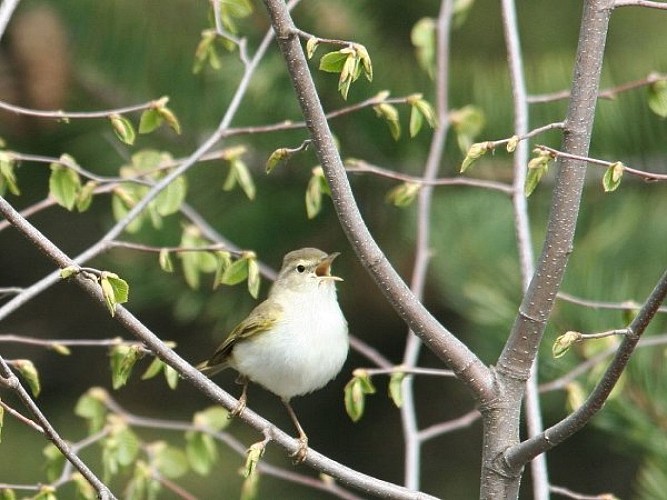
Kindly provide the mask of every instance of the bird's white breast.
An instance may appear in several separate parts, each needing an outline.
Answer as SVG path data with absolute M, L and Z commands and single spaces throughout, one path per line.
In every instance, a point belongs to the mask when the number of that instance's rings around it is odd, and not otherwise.
M 232 351 L 231 365 L 242 374 L 284 399 L 289 399 L 294 396 L 306 394 L 322 387 L 339 373 L 346 359 L 348 350 L 347 323 L 337 302 L 334 282 L 326 281 L 307 291 L 286 294 L 280 301 L 283 308 L 282 318 L 273 329 L 237 344 Z

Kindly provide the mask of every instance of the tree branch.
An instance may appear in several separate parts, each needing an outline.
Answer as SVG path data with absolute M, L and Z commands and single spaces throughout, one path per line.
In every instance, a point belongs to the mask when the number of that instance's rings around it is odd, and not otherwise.
M 551 449 L 584 427 L 597 412 L 601 409 L 625 368 L 642 335 L 667 295 L 667 269 L 628 328 L 628 332 L 603 376 L 582 406 L 560 422 L 549 428 L 538 436 L 527 440 L 514 447 L 507 450 L 504 454 L 504 461 L 510 470 L 518 470 L 529 460 L 538 454 Z

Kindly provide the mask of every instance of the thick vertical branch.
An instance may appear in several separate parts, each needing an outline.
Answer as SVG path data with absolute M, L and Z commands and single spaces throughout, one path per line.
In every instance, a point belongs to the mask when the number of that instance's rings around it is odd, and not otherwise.
M 350 187 L 343 164 L 337 150 L 323 110 L 298 37 L 298 32 L 282 0 L 264 0 L 282 53 L 317 154 L 324 170 L 331 191 L 335 209 L 343 230 L 362 263 L 398 314 L 435 354 L 455 371 L 459 377 L 479 400 L 486 401 L 493 399 L 494 391 L 492 374 L 479 358 L 431 315 L 414 295 L 389 262 L 371 235 L 362 218 Z
M 501 458 L 505 450 L 519 443 L 519 408 L 537 351 L 572 249 L 586 167 L 584 162 L 563 158 L 559 162 L 544 246 L 533 277 L 520 306 L 518 316 L 496 366 L 498 380 L 501 393 L 497 403 L 482 409 L 484 420 L 484 444 L 482 462 L 481 498 L 507 499 L 517 497 L 524 462 L 510 469 Z M 611 0 L 586 0 L 583 11 L 576 60 L 572 82 L 572 91 L 564 128 L 563 151 L 586 156 L 589 148 L 611 7 Z
M 436 40 L 436 107 L 439 125 L 434 132 L 422 179 L 426 182 L 419 192 L 417 216 L 417 236 L 414 267 L 410 288 L 418 299 L 422 300 L 431 252 L 430 246 L 431 214 L 432 199 L 434 186 L 427 184 L 437 177 L 449 126 L 448 113 L 449 45 L 453 7 L 453 0 L 442 0 L 437 23 Z M 401 411 L 405 449 L 404 470 L 405 486 L 411 489 L 418 489 L 420 482 L 420 469 L 421 441 L 417 425 L 416 410 L 414 402 L 413 377 L 406 377 L 403 387 L 403 403 Z M 410 330 L 407 340 L 402 364 L 409 368 L 416 366 L 421 348 L 421 340 Z

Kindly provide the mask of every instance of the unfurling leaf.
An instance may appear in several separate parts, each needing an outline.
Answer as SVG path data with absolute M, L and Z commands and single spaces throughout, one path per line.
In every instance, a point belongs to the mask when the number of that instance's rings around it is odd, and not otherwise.
M 0 195 L 4 195 L 5 188 L 9 190 L 10 193 L 16 196 L 20 195 L 20 192 L 14 171 L 15 163 L 14 157 L 9 153 L 5 151 L 0 151 Z
M 176 134 L 181 135 L 181 128 L 180 123 L 174 112 L 169 108 L 165 106 L 157 107 L 158 114 L 159 113 L 166 123 Z
M 119 140 L 128 145 L 133 145 L 136 138 L 136 132 L 130 120 L 123 116 L 118 114 L 111 114 L 109 117 L 113 129 Z
M 256 500 L 258 497 L 260 475 L 258 471 L 254 470 L 253 472 L 246 477 L 242 484 L 240 496 L 240 500 Z
M 150 445 L 155 466 L 159 472 L 168 478 L 173 479 L 183 476 L 187 472 L 189 467 L 187 458 L 184 452 L 177 448 L 170 446 L 163 442 L 157 442 Z
M 340 73 L 343 69 L 344 64 L 348 57 L 348 53 L 344 53 L 341 51 L 334 51 L 323 55 L 320 60 L 319 69 L 326 72 L 336 73 Z
M 162 248 L 159 253 L 159 262 L 160 268 L 164 271 L 169 273 L 173 272 L 173 263 L 170 254 L 169 250 L 165 248 Z
M 37 397 L 41 391 L 41 386 L 38 372 L 33 362 L 27 359 L 20 359 L 14 361 L 13 365 L 18 371 L 21 376 L 27 383 L 34 397 Z
M 457 140 L 461 151 L 467 151 L 472 144 L 474 139 L 481 133 L 485 125 L 485 118 L 483 112 L 478 108 L 472 105 L 468 105 L 463 108 L 451 111 L 449 117 L 453 128 L 457 135 Z
M 375 393 L 375 389 L 367 371 L 358 369 L 353 372 L 353 377 L 344 388 L 344 397 L 345 407 L 348 414 L 353 421 L 357 422 L 363 415 L 365 404 L 365 395 Z
M 329 188 L 322 169 L 321 167 L 315 167 L 312 171 L 312 175 L 307 186 L 305 198 L 307 216 L 310 220 L 318 215 L 322 206 L 322 198 L 324 194 L 330 194 Z
M 127 282 L 114 273 L 103 271 L 100 277 L 100 286 L 107 306 L 112 317 L 115 315 L 116 304 L 122 304 L 128 301 L 129 295 L 129 286 Z
M 396 371 L 392 373 L 388 386 L 388 392 L 389 396 L 398 408 L 402 407 L 403 403 L 403 393 L 402 389 L 403 385 L 403 381 L 406 377 L 406 373 L 401 371 Z
M 247 451 L 247 455 L 244 467 L 242 473 L 242 475 L 246 478 L 256 471 L 257 464 L 263 455 L 265 450 L 265 442 L 261 441 L 253 444 L 250 447 Z
M 654 113 L 663 118 L 667 118 L 667 80 L 661 80 L 651 84 L 647 87 L 648 97 L 648 103 L 649 107 Z
M 226 269 L 221 278 L 220 282 L 223 284 L 232 286 L 237 284 L 245 280 L 248 276 L 248 259 L 239 259 L 234 262 Z
M 279 148 L 272 152 L 270 156 L 267 161 L 265 169 L 266 173 L 268 174 L 272 172 L 274 168 L 287 162 L 287 161 L 291 155 L 289 148 Z
M 460 173 L 464 173 L 475 161 L 483 156 L 490 149 L 488 141 L 483 143 L 475 143 L 471 145 L 464 159 L 460 168 Z
M 415 47 L 417 60 L 422 69 L 426 71 L 429 77 L 433 78 L 435 71 L 435 51 L 436 53 L 435 39 L 436 27 L 434 19 L 430 18 L 422 18 L 414 25 L 411 31 L 411 43 Z
M 559 336 L 554 343 L 552 347 L 552 353 L 554 358 L 559 358 L 566 354 L 572 345 L 580 341 L 583 335 L 579 332 L 573 331 L 569 331 L 564 334 Z
M 513 153 L 518 145 L 519 141 L 519 136 L 515 135 L 508 140 L 506 147 L 507 152 L 509 153 Z
M 552 159 L 551 153 L 540 149 L 535 149 L 536 156 L 529 161 L 527 168 L 527 173 L 524 188 L 525 197 L 529 197 L 538 185 L 541 179 L 548 171 L 548 167 L 549 163 Z
M 399 115 L 397 109 L 392 105 L 388 103 L 381 103 L 373 107 L 373 108 L 379 118 L 381 118 L 385 120 L 389 126 L 390 132 L 394 140 L 399 140 L 401 130 L 400 128 Z
M 312 59 L 318 47 L 319 43 L 319 39 L 315 37 L 310 37 L 312 38 L 309 38 L 306 44 L 306 51 L 308 59 Z
M 55 162 L 51 164 L 51 174 L 49 180 L 49 194 L 55 199 L 58 204 L 71 211 L 74 208 L 81 185 L 79 174 L 71 168 L 67 167 L 60 163 Z
M 186 445 L 185 452 L 191 469 L 196 473 L 203 476 L 207 475 L 210 471 L 218 456 L 217 447 L 214 439 L 211 435 L 204 432 L 196 431 L 188 431 L 186 434 Z
M 418 194 L 421 187 L 420 184 L 409 182 L 405 182 L 400 184 L 389 191 L 386 196 L 387 202 L 391 203 L 397 207 L 405 207 L 410 205 Z
M 615 162 L 608 167 L 604 174 L 602 179 L 603 187 L 605 192 L 612 192 L 616 190 L 619 186 L 623 175 L 625 166 L 622 162 Z
M 92 202 L 94 192 L 97 187 L 97 182 L 91 180 L 86 183 L 81 189 L 78 194 L 76 198 L 76 207 L 79 212 L 83 212 L 87 210 L 90 206 Z
M 60 275 L 61 279 L 67 279 L 72 276 L 76 274 L 80 271 L 78 267 L 76 266 L 68 266 L 60 270 Z
M 253 298 L 257 299 L 259 293 L 260 283 L 261 283 L 259 266 L 256 259 L 250 258 L 248 261 L 248 278 L 247 282 L 248 286 L 248 290 L 250 294 Z
M 111 360 L 112 382 L 113 389 L 118 389 L 126 384 L 129 377 L 135 364 L 143 355 L 141 348 L 137 345 L 132 345 L 123 344 L 112 347 L 110 355 Z
M 153 360 L 148 367 L 141 377 L 142 380 L 147 380 L 153 378 L 161 372 L 164 368 L 166 366 L 162 360 L 156 357 Z
M 139 129 L 139 134 L 147 134 L 152 132 L 161 126 L 164 120 L 164 118 L 156 108 L 152 107 L 143 111 L 140 118 Z
M 410 115 L 409 128 L 410 137 L 415 137 L 419 132 L 422 126 L 423 120 L 423 116 L 416 106 L 412 106 Z
M 88 420 L 90 433 L 95 433 L 102 429 L 105 422 L 108 411 L 105 403 L 108 398 L 108 394 L 103 388 L 97 387 L 93 387 L 80 397 L 76 404 L 74 412 L 78 416 Z

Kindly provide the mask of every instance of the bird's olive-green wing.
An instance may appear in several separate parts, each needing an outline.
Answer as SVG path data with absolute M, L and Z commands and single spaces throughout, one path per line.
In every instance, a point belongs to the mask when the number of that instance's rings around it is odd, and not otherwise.
M 224 364 L 235 344 L 240 341 L 248 339 L 257 334 L 269 330 L 279 319 L 282 309 L 278 304 L 267 301 L 260 303 L 252 312 L 232 330 L 224 342 L 220 345 L 211 358 L 204 364 L 209 367 Z

